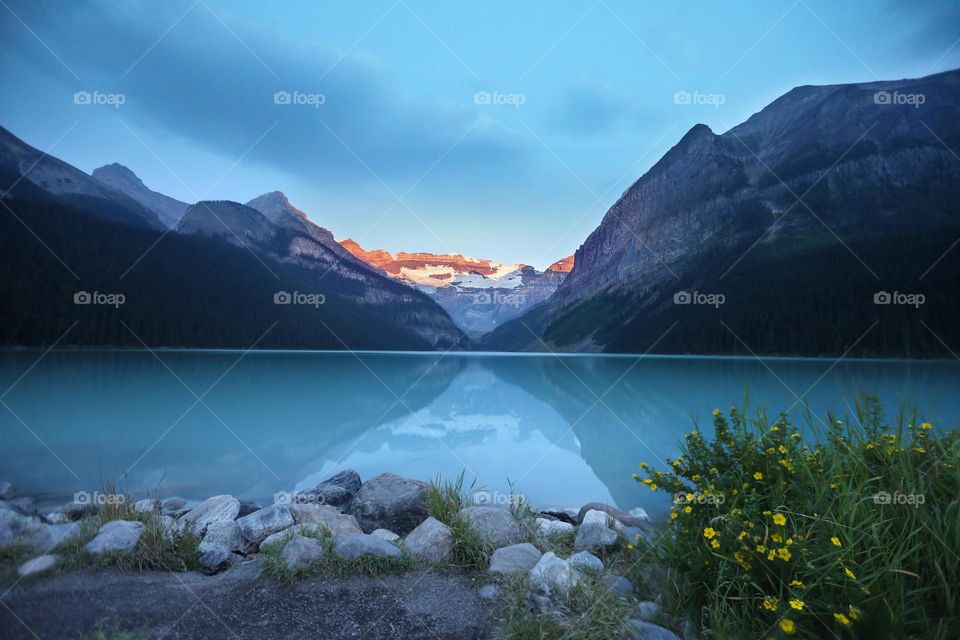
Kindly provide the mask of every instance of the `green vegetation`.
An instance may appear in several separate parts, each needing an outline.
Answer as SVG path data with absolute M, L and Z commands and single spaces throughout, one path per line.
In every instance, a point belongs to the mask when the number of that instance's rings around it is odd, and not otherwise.
M 772 422 L 762 415 L 752 420 L 732 408 L 728 419 L 715 409 L 712 435 L 696 430 L 686 436 L 681 457 L 670 462 L 670 472 L 654 470 L 644 463 L 644 486 L 675 495 L 667 533 L 660 538 L 662 559 L 680 576 L 664 594 L 688 605 L 688 614 L 719 638 L 765 637 L 954 638 L 960 636 L 960 555 L 960 449 L 960 432 L 942 432 L 914 413 L 902 413 L 889 425 L 876 401 L 869 398 L 859 405 L 853 423 L 832 418 L 809 444 L 783 415 Z
M 493 547 L 484 543 L 477 534 L 460 515 L 461 509 L 470 505 L 463 490 L 464 484 L 464 475 L 462 471 L 454 481 L 437 478 L 428 488 L 426 501 L 429 515 L 449 527 L 454 539 L 451 564 L 462 569 L 475 570 L 486 570 Z

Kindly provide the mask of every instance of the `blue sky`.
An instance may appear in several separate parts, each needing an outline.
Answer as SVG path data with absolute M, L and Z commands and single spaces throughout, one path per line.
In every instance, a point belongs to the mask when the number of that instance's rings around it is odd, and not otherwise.
M 541 267 L 575 251 L 622 192 L 698 121 L 724 132 L 794 86 L 915 77 L 960 66 L 960 4 L 947 1 L 624 2 L 613 0 L 546 2 L 379 0 L 358 3 L 305 1 L 284 3 L 171 0 L 163 2 L 58 2 L 3 0 L 0 15 L 3 60 L 0 69 L 0 123 L 24 140 L 87 171 L 114 161 L 130 166 L 149 187 L 191 203 L 201 198 L 245 201 L 266 191 L 279 190 L 339 239 L 351 236 L 369 249 L 452 252 Z M 123 105 L 73 103 L 76 91 L 123 94 Z M 674 95 L 682 90 L 698 96 L 699 104 L 676 104 Z M 289 92 L 292 104 L 275 103 L 276 92 Z

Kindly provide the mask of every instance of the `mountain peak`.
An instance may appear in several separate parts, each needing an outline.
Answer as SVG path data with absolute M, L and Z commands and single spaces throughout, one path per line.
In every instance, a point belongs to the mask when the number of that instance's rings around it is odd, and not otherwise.
M 91 174 L 93 177 L 106 182 L 105 178 L 109 179 L 111 177 L 118 179 L 126 180 L 138 186 L 144 186 L 142 180 L 130 169 L 124 165 L 115 162 L 110 164 L 104 165 L 95 169 Z
M 293 215 L 305 220 L 308 220 L 307 214 L 292 205 L 286 195 L 280 191 L 272 191 L 261 195 L 248 201 L 245 205 L 259 211 L 274 223 L 279 222 L 284 216 Z

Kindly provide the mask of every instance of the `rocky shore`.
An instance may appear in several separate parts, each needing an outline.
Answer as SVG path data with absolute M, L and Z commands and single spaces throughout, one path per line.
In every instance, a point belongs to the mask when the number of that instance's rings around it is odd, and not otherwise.
M 653 526 L 641 508 L 628 513 L 599 502 L 562 510 L 539 510 L 519 500 L 502 505 L 453 500 L 452 516 L 441 516 L 435 503 L 442 492 L 427 483 L 385 473 L 363 482 L 355 471 L 346 470 L 299 494 L 277 494 L 273 504 L 264 506 L 229 495 L 217 495 L 195 503 L 177 497 L 132 499 L 118 494 L 72 502 L 48 513 L 39 513 L 29 497 L 19 496 L 8 482 L 0 483 L 0 550 L 8 565 L 6 593 L 0 600 L 0 627 L 5 637 L 47 637 L 46 627 L 61 629 L 49 634 L 60 638 L 64 630 L 42 615 L 35 630 L 23 617 L 35 619 L 47 597 L 70 598 L 76 588 L 93 594 L 120 582 L 127 585 L 123 593 L 149 598 L 150 588 L 139 594 L 137 588 L 166 574 L 212 588 L 238 584 L 244 593 L 254 584 L 265 593 L 315 588 L 336 600 L 336 585 L 345 598 L 370 599 L 370 579 L 383 582 L 384 593 L 414 592 L 428 583 L 463 608 L 454 616 L 421 603 L 426 628 L 410 629 L 409 606 L 399 606 L 404 621 L 363 616 L 361 603 L 336 605 L 362 618 L 343 620 L 339 632 L 326 621 L 304 619 L 302 631 L 325 629 L 329 637 L 364 637 L 354 632 L 365 627 L 370 637 L 490 638 L 510 608 L 561 627 L 571 620 L 570 595 L 593 589 L 624 613 L 619 630 L 597 630 L 597 638 L 673 639 L 679 637 L 660 624 L 671 625 L 656 594 L 657 568 L 629 556 L 652 539 Z M 172 621 L 152 619 L 165 613 L 133 617 L 146 637 L 219 637 L 217 630 L 190 635 L 190 629 L 170 627 Z M 152 552 L 152 556 L 182 560 L 181 572 L 162 571 L 168 564 L 131 561 Z M 70 633 L 81 636 L 98 620 L 89 612 Z M 274 637 L 265 631 L 232 630 L 226 637 Z M 145 565 L 156 570 L 133 573 L 101 568 L 113 564 L 125 569 Z M 469 568 L 461 561 L 469 549 L 475 559 Z M 117 612 L 114 603 L 104 603 L 103 611 Z M 392 635 L 390 629 L 407 629 L 406 635 Z M 96 612 L 97 601 L 85 605 Z M 292 637 L 290 629 L 276 637 Z M 689 627 L 682 635 L 695 637 Z

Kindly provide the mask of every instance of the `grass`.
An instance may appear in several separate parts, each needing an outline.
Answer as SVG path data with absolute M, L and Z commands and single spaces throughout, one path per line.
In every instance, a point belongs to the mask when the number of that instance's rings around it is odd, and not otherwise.
M 960 433 L 939 430 L 914 412 L 901 412 L 888 423 L 878 403 L 870 397 L 858 404 L 855 421 L 832 419 L 805 440 L 783 415 L 771 422 L 762 414 L 751 420 L 732 408 L 728 418 L 715 409 L 711 436 L 696 429 L 686 436 L 680 459 L 670 461 L 671 471 L 655 471 L 644 465 L 646 487 L 675 495 L 667 534 L 660 537 L 660 555 L 676 573 L 666 595 L 687 604 L 689 615 L 717 639 L 749 637 L 846 638 L 960 638 L 960 502 Z
M 450 564 L 461 569 L 472 571 L 486 570 L 493 547 L 483 542 L 479 536 L 460 515 L 461 508 L 473 505 L 467 501 L 463 490 L 464 482 L 463 472 L 453 481 L 438 478 L 429 485 L 426 500 L 429 515 L 450 528 L 454 541 L 451 556 Z
M 305 567 L 297 569 L 290 569 L 282 562 L 281 553 L 284 546 L 293 536 L 292 532 L 268 546 L 259 554 L 260 567 L 266 575 L 283 584 L 292 584 L 304 578 L 315 575 L 338 577 L 361 575 L 396 575 L 408 571 L 413 564 L 405 551 L 401 557 L 387 557 L 363 556 L 352 559 L 344 559 L 335 554 L 333 536 L 328 530 L 322 529 L 317 532 L 303 531 L 299 535 L 318 540 L 325 550 L 324 557 Z

